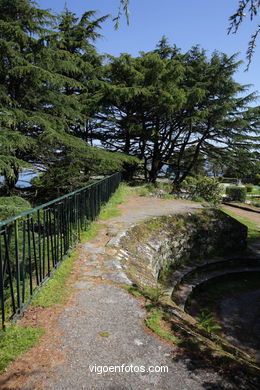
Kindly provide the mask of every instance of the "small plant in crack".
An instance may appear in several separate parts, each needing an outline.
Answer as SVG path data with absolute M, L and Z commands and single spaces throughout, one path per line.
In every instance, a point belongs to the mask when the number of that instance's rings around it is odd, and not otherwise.
M 200 314 L 197 318 L 200 327 L 201 327 L 208 331 L 210 333 L 216 333 L 223 328 L 216 322 L 216 321 L 213 315 L 213 314 L 209 308 L 205 308 L 207 309 L 203 309 Z
M 102 331 L 98 332 L 99 336 L 105 338 L 109 337 L 110 335 L 110 333 L 106 331 Z
M 159 285 L 158 285 L 155 287 L 145 286 L 140 289 L 142 295 L 152 301 L 155 305 L 159 303 L 161 299 L 167 296 L 167 292 L 166 289 Z

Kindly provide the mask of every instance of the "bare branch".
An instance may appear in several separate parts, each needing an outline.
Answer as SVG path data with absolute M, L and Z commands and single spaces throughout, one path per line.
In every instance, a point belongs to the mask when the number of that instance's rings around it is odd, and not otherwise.
M 115 29 L 118 29 L 120 20 L 122 15 L 122 13 L 123 11 L 126 17 L 127 22 L 128 26 L 130 21 L 129 14 L 129 4 L 130 0 L 120 0 L 120 4 L 118 9 L 118 13 L 117 15 L 113 20 L 115 23 Z
M 238 29 L 246 17 L 249 16 L 251 22 L 256 16 L 260 7 L 260 0 L 240 0 L 238 8 L 234 14 L 229 18 L 230 24 L 228 30 L 228 34 L 233 33 L 233 34 L 237 33 Z M 252 57 L 253 57 L 256 45 L 256 40 L 258 35 L 260 31 L 260 25 L 258 25 L 256 31 L 251 36 L 251 38 L 248 44 L 247 55 L 246 57 L 248 61 L 246 70 L 247 72 L 252 61 Z

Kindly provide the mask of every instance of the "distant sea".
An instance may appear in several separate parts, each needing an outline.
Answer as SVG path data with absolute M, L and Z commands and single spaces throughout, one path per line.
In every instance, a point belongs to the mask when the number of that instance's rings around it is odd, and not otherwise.
M 36 177 L 40 174 L 37 171 L 28 169 L 29 170 L 23 170 L 19 175 L 19 179 L 16 185 L 17 188 L 24 188 L 31 187 L 30 181 L 35 177 Z M 0 183 L 3 183 L 4 179 L 3 176 L 0 176 Z

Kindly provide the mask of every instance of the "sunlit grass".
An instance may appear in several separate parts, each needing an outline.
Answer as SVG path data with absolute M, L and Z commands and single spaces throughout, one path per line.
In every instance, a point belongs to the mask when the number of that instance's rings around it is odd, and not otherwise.
M 175 344 L 180 344 L 184 341 L 183 340 L 173 335 L 173 332 L 162 327 L 163 315 L 163 314 L 159 309 L 155 308 L 153 308 L 150 312 L 145 320 L 145 322 L 146 326 L 156 333 L 158 335 L 163 338 L 172 342 Z
M 106 220 L 110 218 L 116 217 L 121 215 L 121 213 L 117 206 L 121 204 L 126 201 L 126 196 L 131 192 L 131 188 L 125 184 L 123 182 L 112 196 L 106 205 L 103 206 L 99 215 L 99 220 Z
M 3 371 L 7 366 L 10 363 L 18 356 L 26 352 L 35 345 L 43 334 L 44 334 L 45 330 L 28 327 L 22 327 L 15 324 L 9 327 L 5 332 L 3 331 L 0 332 L 0 371 Z
M 55 304 L 65 303 L 67 298 L 69 294 L 69 291 L 66 285 L 67 280 L 71 273 L 72 267 L 73 267 L 73 263 L 77 256 L 77 251 L 73 249 L 73 252 L 65 258 L 59 267 L 52 276 L 46 283 L 32 301 L 32 306 L 49 307 Z

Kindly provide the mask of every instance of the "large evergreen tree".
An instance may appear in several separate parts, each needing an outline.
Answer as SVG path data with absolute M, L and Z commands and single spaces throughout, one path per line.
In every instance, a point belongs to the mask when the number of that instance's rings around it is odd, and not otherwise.
M 102 63 L 92 43 L 99 35 L 98 31 L 105 18 L 94 19 L 94 11 L 85 12 L 79 19 L 67 9 L 56 18 L 47 11 L 40 10 L 34 2 L 29 0 L 0 0 L 0 64 L 1 97 L 0 108 L 0 140 L 1 144 L 0 173 L 5 177 L 3 191 L 8 194 L 13 192 L 21 168 L 29 163 L 42 162 L 46 169 L 60 168 L 74 175 L 75 169 L 69 170 L 71 166 L 71 156 L 74 155 L 75 166 L 85 166 L 78 173 L 82 172 L 82 181 L 87 181 L 91 172 L 100 172 L 103 166 L 103 173 L 111 172 L 110 166 L 120 170 L 126 157 L 116 158 L 117 166 L 113 165 L 114 156 L 110 155 L 110 164 L 106 164 L 109 159 L 108 154 L 100 150 L 89 148 L 87 134 L 89 119 L 98 108 L 99 94 L 99 76 Z M 56 185 L 50 181 L 49 186 Z
M 239 147 L 250 148 L 255 135 L 259 129 L 259 108 L 249 108 L 248 104 L 254 100 L 255 95 L 251 94 L 241 97 L 248 87 L 236 83 L 233 79 L 233 75 L 239 65 L 234 56 L 230 57 L 216 52 L 208 59 L 204 50 L 195 47 L 183 55 L 176 47 L 170 48 L 164 37 L 155 51 L 143 54 L 133 59 L 130 55 L 122 55 L 118 58 L 111 57 L 107 67 L 106 80 L 110 80 L 105 88 L 102 114 L 98 116 L 99 126 L 103 128 L 103 132 L 98 132 L 95 136 L 109 149 L 123 151 L 137 156 L 144 161 L 145 173 L 148 180 L 154 182 L 163 165 L 168 165 L 175 169 L 175 176 L 174 183 L 178 185 L 189 175 L 201 154 L 208 155 L 216 155 L 223 159 L 226 153 Z M 186 159 L 188 150 L 190 159 Z
M 45 25 L 51 21 L 51 16 L 48 12 L 37 9 L 31 1 L 21 0 L 0 0 L 0 81 L 1 88 L 0 113 L 0 133 L 1 147 L 0 168 L 1 172 L 4 176 L 6 189 L 9 193 L 17 182 L 20 167 L 25 165 L 24 155 L 31 152 L 36 149 L 34 137 L 30 137 L 30 132 L 36 131 L 35 124 L 35 116 L 36 112 L 33 101 L 29 100 L 31 96 L 34 100 L 42 83 L 43 74 L 43 70 L 38 67 L 33 59 L 39 51 L 41 45 L 34 36 L 42 34 L 45 29 Z M 35 86 L 36 90 L 32 92 Z

